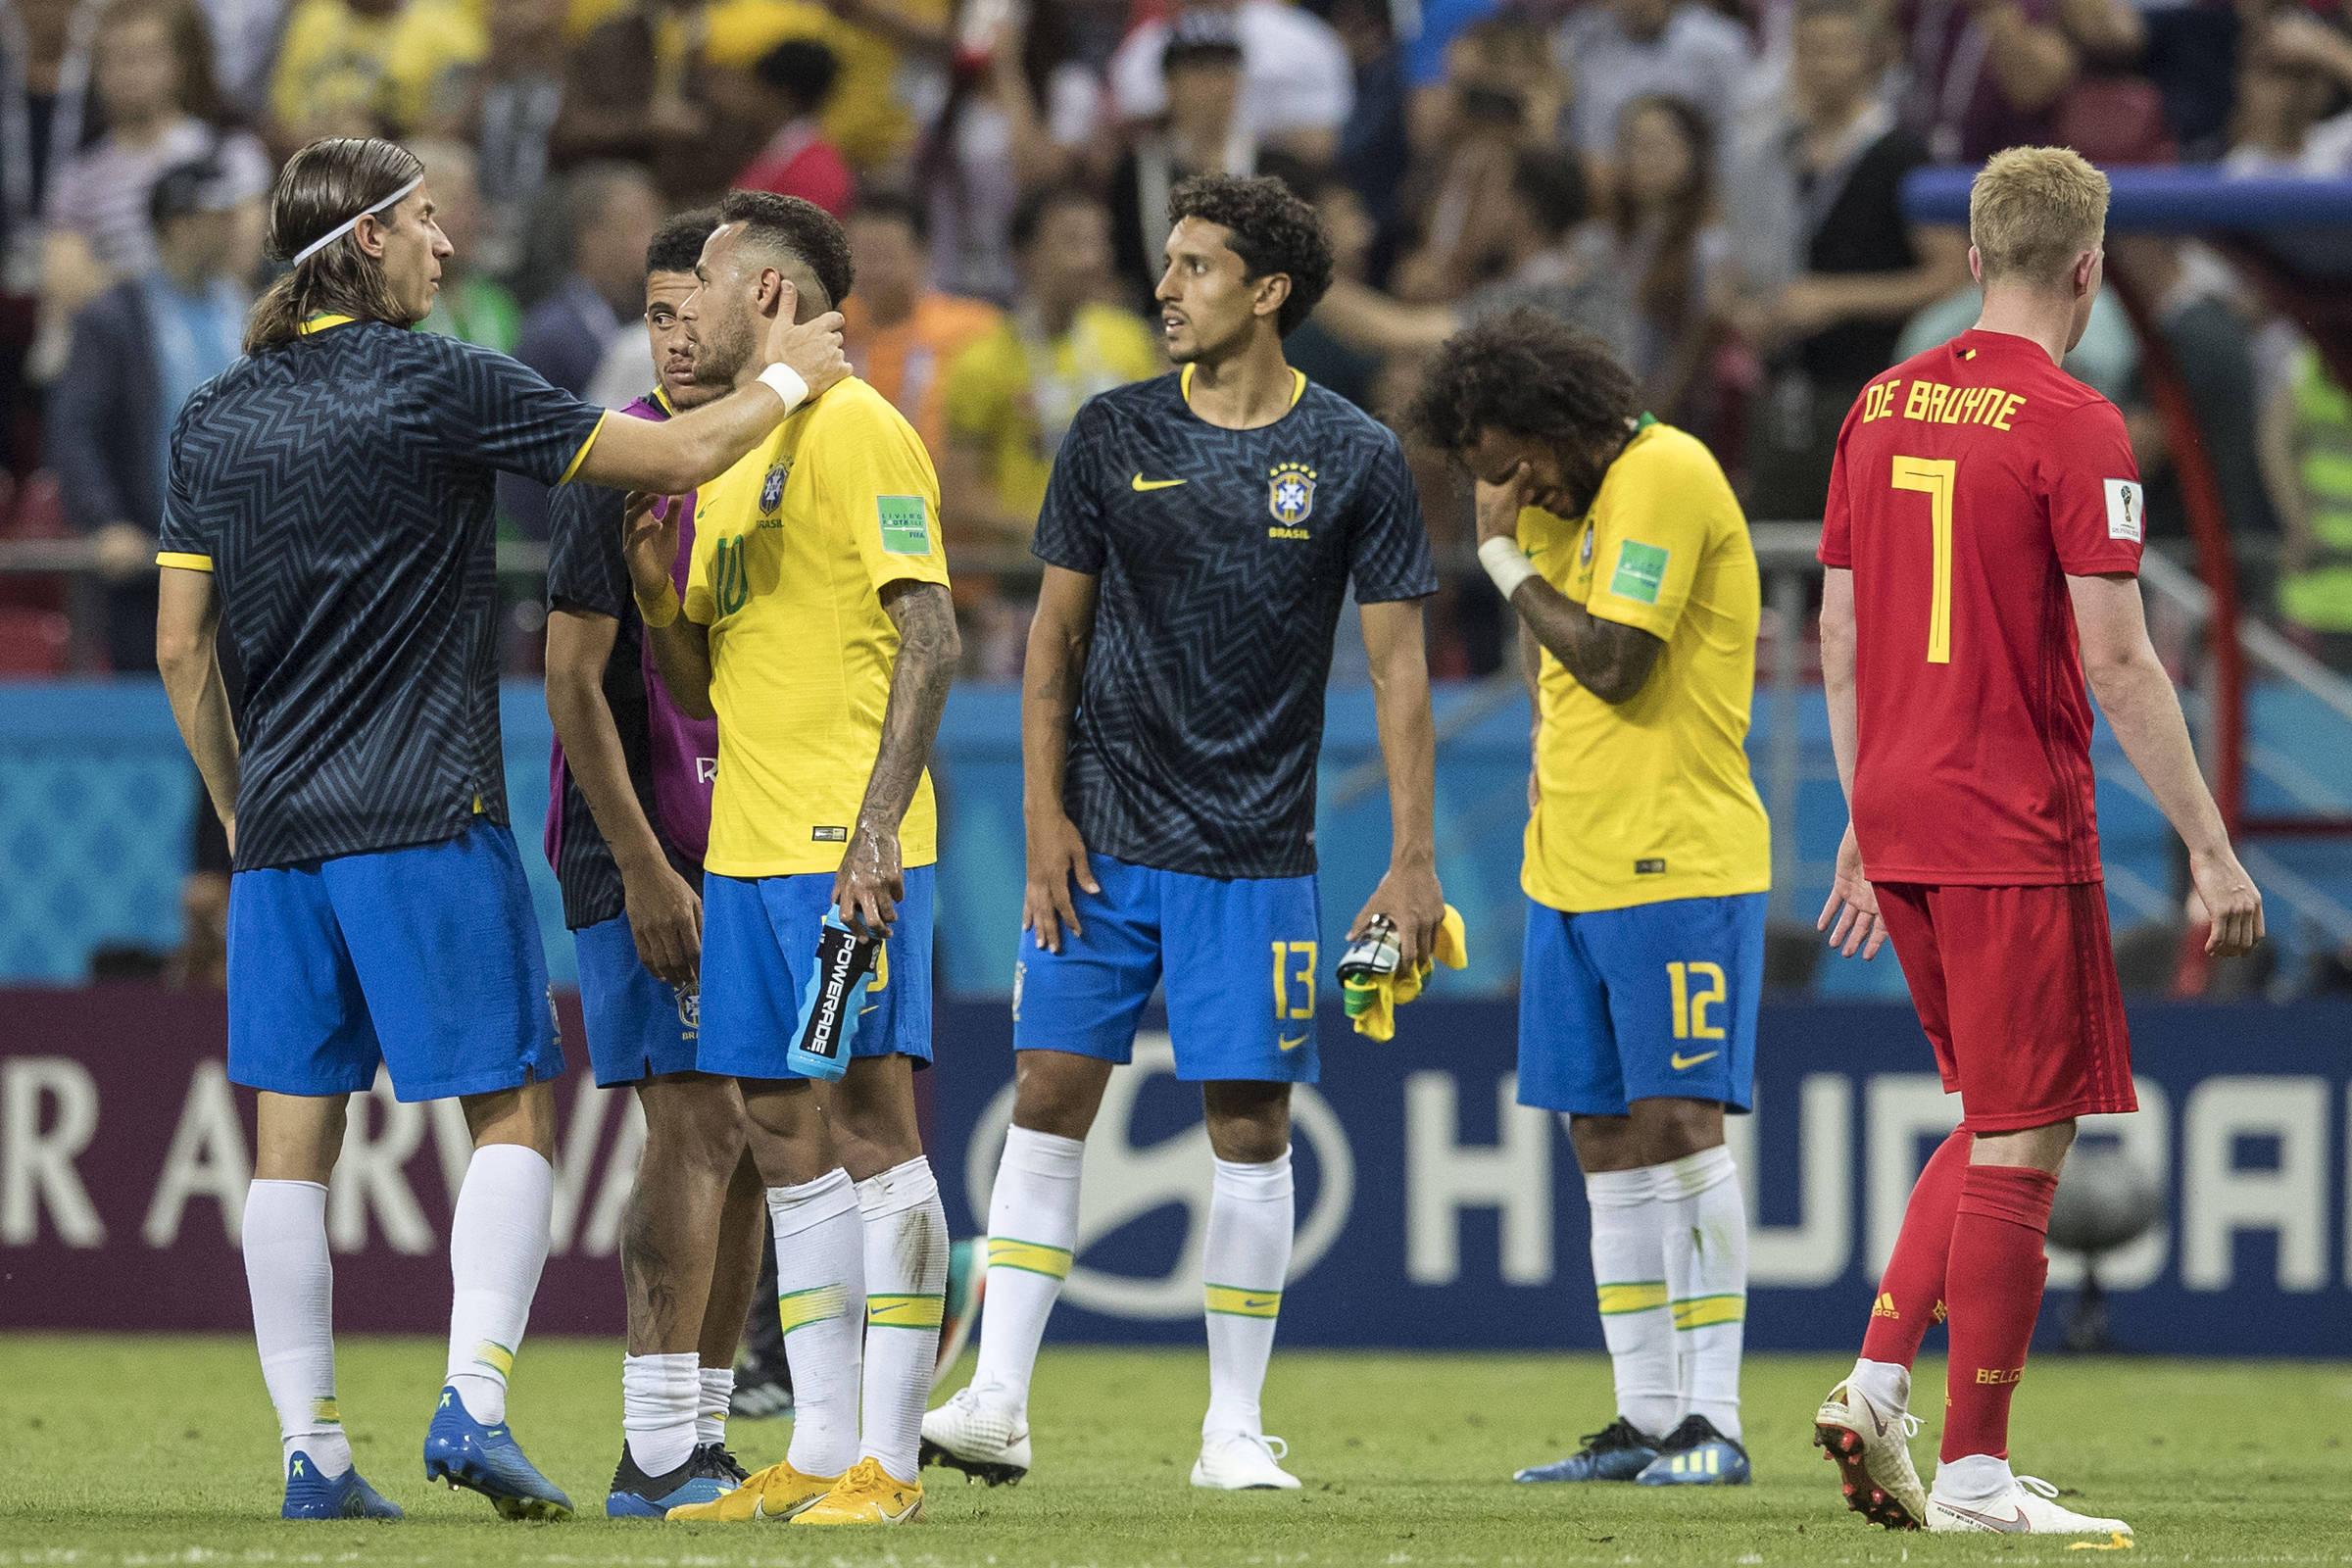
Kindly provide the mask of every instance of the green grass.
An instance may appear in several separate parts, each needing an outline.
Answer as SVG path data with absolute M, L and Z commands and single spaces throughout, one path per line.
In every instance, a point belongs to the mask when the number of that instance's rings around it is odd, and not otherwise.
M 275 1434 L 250 1345 L 240 1340 L 17 1336 L 0 1343 L 0 1567 L 261 1563 L 623 1565 L 627 1568 L 733 1568 L 733 1564 L 1159 1568 L 1227 1563 L 1278 1568 L 1502 1564 L 2079 1562 L 2057 1542 L 1886 1535 L 1842 1512 L 1830 1468 L 1808 1447 L 1811 1409 L 1842 1368 L 1828 1358 L 1754 1357 L 1744 1390 L 1756 1486 L 1723 1491 L 1514 1487 L 1512 1468 L 1558 1455 L 1608 1415 L 1607 1364 L 1596 1356 L 1423 1356 L 1278 1352 L 1265 1405 L 1307 1488 L 1300 1494 L 1199 1494 L 1186 1485 L 1205 1391 L 1200 1354 L 1059 1350 L 1044 1357 L 1034 1400 L 1039 1469 L 1022 1486 L 990 1491 L 933 1470 L 928 1523 L 903 1531 L 805 1533 L 783 1526 L 695 1528 L 604 1520 L 600 1502 L 618 1446 L 618 1345 L 534 1340 L 521 1358 L 511 1414 L 530 1452 L 583 1509 L 567 1526 L 501 1526 L 479 1498 L 425 1486 L 416 1454 L 443 1361 L 438 1342 L 352 1338 L 342 1345 L 339 1393 L 364 1472 L 411 1514 L 403 1525 L 279 1523 Z M 2019 1396 L 2018 1465 L 2082 1493 L 2078 1507 L 2131 1518 L 2149 1561 L 2352 1562 L 2352 1364 L 2047 1358 L 2036 1361 Z M 785 1424 L 737 1422 L 731 1440 L 751 1465 L 782 1456 Z M 1932 1462 L 1933 1428 L 1916 1447 Z

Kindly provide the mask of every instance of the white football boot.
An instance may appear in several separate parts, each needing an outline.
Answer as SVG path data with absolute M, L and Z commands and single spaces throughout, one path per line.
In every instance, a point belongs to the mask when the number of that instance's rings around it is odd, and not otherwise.
M 1886 1409 L 1850 1380 L 1835 1387 L 1816 1414 L 1815 1443 L 1838 1468 L 1846 1507 L 1890 1530 L 1919 1530 L 1927 1524 L 1929 1500 L 1908 1449 L 1907 1439 L 1919 1429 L 1919 1418 L 1901 1409 Z
M 1929 1497 L 1927 1527 L 1931 1532 L 2026 1533 L 2052 1535 L 2132 1537 L 2132 1526 L 2121 1520 L 2081 1515 L 2056 1503 L 2059 1489 L 2038 1477 L 2017 1476 L 2008 1489 L 1984 1499 L 1951 1500 L 1938 1494 Z
M 1284 1439 L 1251 1433 L 1229 1432 L 1204 1435 L 1200 1457 L 1191 1472 L 1191 1484 L 1197 1488 L 1231 1491 L 1250 1490 L 1294 1490 L 1302 1487 L 1298 1479 L 1282 1468 L 1277 1461 L 1288 1454 Z
M 1024 1411 L 983 1400 L 968 1385 L 924 1416 L 921 1426 L 920 1464 L 942 1464 L 993 1486 L 1017 1483 L 1027 1474 L 1033 1460 L 1030 1434 Z

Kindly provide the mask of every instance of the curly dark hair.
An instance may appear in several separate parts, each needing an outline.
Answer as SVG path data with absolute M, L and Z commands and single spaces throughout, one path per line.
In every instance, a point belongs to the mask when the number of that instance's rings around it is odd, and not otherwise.
M 1179 181 L 1170 194 L 1168 220 L 1171 226 L 1189 217 L 1229 230 L 1228 246 L 1242 259 L 1247 280 L 1279 273 L 1289 276 L 1291 290 L 1277 314 L 1277 330 L 1286 337 L 1310 314 L 1328 288 L 1334 270 L 1330 244 L 1314 210 L 1277 176 L 1244 177 L 1207 173 Z
M 822 208 L 802 198 L 756 190 L 730 190 L 717 208 L 718 224 L 744 223 L 746 241 L 770 248 L 807 265 L 827 296 L 826 309 L 839 309 L 854 285 L 855 270 L 846 234 L 840 223 Z
M 693 272 L 699 264 L 704 244 L 720 223 L 716 212 L 708 207 L 669 217 L 657 230 L 647 250 L 646 269 L 648 275 L 658 272 Z
M 1568 451 L 1587 452 L 1623 433 L 1641 406 L 1637 382 L 1599 339 L 1534 306 L 1483 318 L 1446 341 L 1430 367 L 1407 415 L 1407 425 L 1429 446 L 1453 457 L 1467 452 L 1487 429 L 1548 443 Z

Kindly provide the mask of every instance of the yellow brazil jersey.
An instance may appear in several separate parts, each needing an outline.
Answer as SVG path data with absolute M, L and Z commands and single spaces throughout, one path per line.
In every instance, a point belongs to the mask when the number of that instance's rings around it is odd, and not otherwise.
M 934 467 L 911 426 L 873 387 L 854 377 L 840 382 L 787 417 L 769 437 L 700 493 L 684 613 L 709 628 L 713 703 L 721 735 L 706 869 L 742 878 L 837 870 L 876 758 L 900 640 L 878 591 L 896 580 L 947 583 Z M 901 826 L 902 862 L 910 868 L 936 860 L 936 808 L 927 771 Z
M 482 59 L 487 45 L 481 24 L 460 0 L 417 0 L 381 18 L 363 17 L 336 0 L 302 0 L 289 12 L 270 87 L 270 110 L 298 140 L 324 135 L 365 135 L 384 121 L 405 134 L 432 127 L 461 112 L 466 71 Z
M 1008 316 L 959 353 L 949 370 L 943 396 L 949 437 L 987 451 L 992 486 L 1000 504 L 1010 514 L 1034 518 L 1042 507 L 1060 442 L 1083 403 L 1102 392 L 1162 374 L 1167 367 L 1154 334 L 1135 313 L 1099 303 L 1080 307 L 1066 332 L 1049 341 L 1026 331 L 1020 320 Z
M 1646 630 L 1667 644 L 1642 689 L 1626 704 L 1612 705 L 1588 692 L 1548 651 L 1542 657 L 1536 766 L 1541 799 L 1526 831 L 1523 887 L 1536 902 L 1570 912 L 1767 891 L 1770 881 L 1768 823 L 1742 749 L 1749 722 L 1760 602 L 1759 576 L 1745 519 L 1719 466 L 1699 440 L 1647 418 L 1607 473 L 1587 518 L 1570 523 L 1535 508 L 1520 514 L 1517 537 L 1545 580 L 1596 617 Z

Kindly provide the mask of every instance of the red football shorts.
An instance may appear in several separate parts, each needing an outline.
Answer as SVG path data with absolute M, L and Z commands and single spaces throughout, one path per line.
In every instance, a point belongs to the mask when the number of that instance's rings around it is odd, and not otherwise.
M 1900 961 L 1920 1019 L 1934 1049 L 1944 1090 L 1961 1094 L 1965 1129 L 1979 1134 L 2023 1130 L 2083 1115 L 2136 1110 L 2128 1033 L 2101 883 L 1986 887 L 1982 886 L 1874 883 L 1883 922 Z

